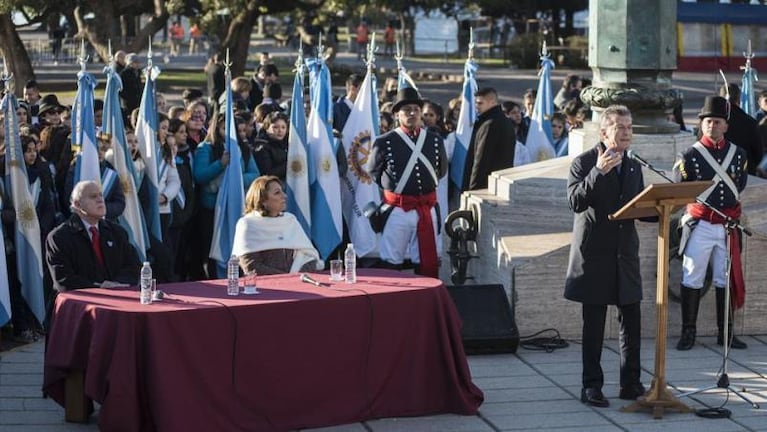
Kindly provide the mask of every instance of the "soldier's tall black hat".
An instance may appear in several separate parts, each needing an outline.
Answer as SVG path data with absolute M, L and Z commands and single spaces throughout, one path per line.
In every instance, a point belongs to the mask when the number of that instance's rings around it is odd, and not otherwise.
M 718 96 L 707 96 L 704 101 L 703 107 L 698 115 L 699 120 L 708 117 L 715 117 L 727 120 L 729 119 L 730 109 L 729 103 L 725 98 Z
M 405 87 L 398 90 L 394 103 L 392 107 L 392 112 L 395 113 L 404 105 L 415 104 L 422 108 L 424 103 L 419 93 L 415 88 L 409 87 Z

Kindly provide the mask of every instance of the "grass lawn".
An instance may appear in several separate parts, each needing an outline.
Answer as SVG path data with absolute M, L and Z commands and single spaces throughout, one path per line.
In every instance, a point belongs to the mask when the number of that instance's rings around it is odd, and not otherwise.
M 205 93 L 207 84 L 204 72 L 200 71 L 199 72 L 182 70 L 163 70 L 158 78 L 157 87 L 158 91 L 166 95 L 166 99 L 173 101 L 180 101 L 181 97 L 181 92 L 186 88 L 198 88 Z M 74 99 L 76 94 L 76 90 L 70 90 L 66 91 L 55 91 L 61 103 L 67 104 L 71 104 Z M 102 76 L 97 78 L 99 81 L 94 93 L 96 99 L 103 99 L 106 84 L 106 80 Z

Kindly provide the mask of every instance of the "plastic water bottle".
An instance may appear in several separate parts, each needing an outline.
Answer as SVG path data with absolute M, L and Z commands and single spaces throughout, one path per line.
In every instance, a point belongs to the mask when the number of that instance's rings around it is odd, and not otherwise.
M 352 284 L 356 283 L 356 253 L 354 247 L 352 243 L 348 243 L 345 252 L 344 256 L 345 272 L 345 279 L 347 284 Z
M 140 304 L 150 304 L 152 301 L 152 269 L 149 262 L 144 262 L 140 272 Z
M 227 269 L 228 284 L 227 285 L 227 294 L 231 296 L 237 296 L 239 293 L 239 263 L 238 259 L 236 255 L 232 255 L 228 262 Z

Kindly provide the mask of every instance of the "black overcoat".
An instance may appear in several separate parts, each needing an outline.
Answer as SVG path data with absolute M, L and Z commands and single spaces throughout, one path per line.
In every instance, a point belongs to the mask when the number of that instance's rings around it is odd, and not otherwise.
M 130 244 L 127 232 L 119 225 L 104 219 L 99 221 L 100 242 L 105 264 L 104 268 L 98 264 L 92 248 L 90 237 L 78 215 L 73 215 L 49 234 L 46 243 L 46 259 L 54 284 L 54 288 L 58 291 L 96 287 L 98 283 L 108 280 L 133 285 L 138 283 L 141 264 L 135 248 Z
M 568 182 L 568 199 L 570 208 L 575 212 L 571 247 L 564 295 L 567 299 L 587 304 L 604 304 L 623 305 L 637 302 L 642 299 L 642 291 L 638 251 L 639 241 L 633 220 L 608 221 L 608 216 L 618 210 L 644 189 L 641 165 L 624 156 L 620 175 L 616 166 L 607 175 L 601 175 L 596 168 L 599 146 L 605 147 L 601 142 L 592 149 L 576 157 L 571 165 Z

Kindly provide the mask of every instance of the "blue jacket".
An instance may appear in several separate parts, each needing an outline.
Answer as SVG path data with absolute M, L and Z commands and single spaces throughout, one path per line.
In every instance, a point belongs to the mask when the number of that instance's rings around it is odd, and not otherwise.
M 199 204 L 204 208 L 211 209 L 215 208 L 216 199 L 221 180 L 220 177 L 226 168 L 221 164 L 220 159 L 212 160 L 212 144 L 205 141 L 198 146 L 194 155 L 193 173 L 195 182 L 198 186 L 199 196 L 200 199 Z M 258 170 L 254 158 L 248 153 L 243 153 L 243 157 L 241 160 L 244 190 L 248 189 L 250 185 L 258 176 Z

